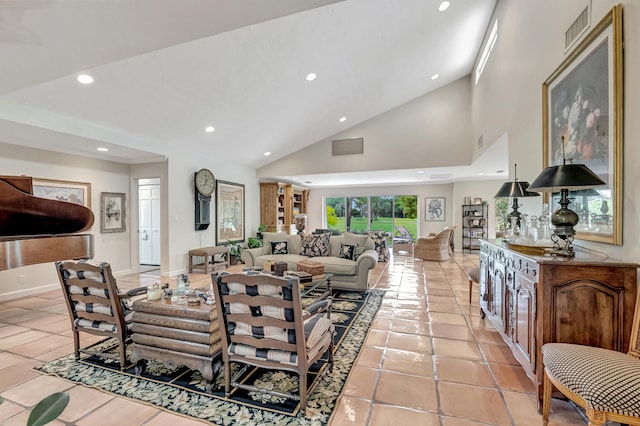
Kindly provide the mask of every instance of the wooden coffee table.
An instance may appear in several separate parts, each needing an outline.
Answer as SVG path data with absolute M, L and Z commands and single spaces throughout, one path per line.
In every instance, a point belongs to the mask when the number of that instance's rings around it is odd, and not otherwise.
M 198 305 L 182 305 L 172 304 L 169 299 L 164 299 L 153 301 L 142 299 L 134 302 L 132 306 L 134 311 L 131 325 L 133 345 L 130 360 L 136 364 L 136 371 L 139 375 L 145 369 L 147 360 L 156 360 L 162 362 L 170 368 L 175 368 L 180 365 L 199 371 L 207 381 L 207 390 L 211 390 L 211 383 L 220 366 L 221 340 L 217 314 L 216 305 L 208 305 L 203 301 Z

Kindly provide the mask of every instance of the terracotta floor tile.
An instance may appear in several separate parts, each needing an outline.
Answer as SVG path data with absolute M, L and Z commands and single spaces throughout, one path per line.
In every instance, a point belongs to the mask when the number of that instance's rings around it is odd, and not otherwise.
M 480 423 L 476 421 L 467 420 L 463 419 L 445 416 L 441 416 L 442 426 L 470 426 L 487 425 L 487 423 Z M 528 425 L 522 425 L 525 426 L 530 426 Z M 535 425 L 530 425 L 533 426 Z
M 499 333 L 495 330 L 488 330 L 474 329 L 473 333 L 475 337 L 478 342 L 487 343 L 497 344 L 498 345 L 503 344 L 503 340 Z
M 5 401 L 0 404 L 0 424 L 5 424 L 4 421 L 12 417 L 25 410 L 25 408 L 20 405 L 14 403 L 10 401 Z
M 376 317 L 372 323 L 371 325 L 371 329 L 382 330 L 389 330 L 392 322 L 391 318 L 384 318 Z
M 494 363 L 489 362 L 489 367 L 492 371 L 500 388 L 504 390 L 509 390 L 513 391 L 533 393 L 537 391 L 532 382 L 520 366 L 506 364 Z
M 394 319 L 391 324 L 391 331 L 399 333 L 403 333 L 425 335 L 430 335 L 429 324 L 426 322 L 411 321 L 402 319 Z
M 429 377 L 434 377 L 434 369 L 432 355 L 423 353 L 404 351 L 388 348 L 383 359 L 382 369 L 401 373 L 412 374 L 416 376 Z
M 2 426 L 22 426 L 26 425 L 30 414 L 31 410 L 27 409 L 22 411 L 16 415 L 2 422 Z M 66 426 L 62 421 L 55 420 L 47 424 L 47 426 Z
M 458 417 L 488 423 L 494 425 L 511 425 L 511 419 L 507 408 L 504 403 L 498 390 L 496 389 L 440 381 L 438 384 L 440 396 L 440 401 L 442 413 L 449 416 Z
M 70 422 L 74 422 L 91 412 L 102 405 L 115 398 L 114 396 L 107 394 L 96 389 L 88 388 L 80 385 L 76 385 L 67 391 L 69 395 L 69 404 L 58 418 L 60 420 Z
M 441 356 L 436 356 L 435 361 L 436 379 L 444 381 L 448 381 L 487 387 L 496 387 L 496 384 L 486 363 L 479 361 L 466 360 L 466 359 Z
M 429 302 L 427 308 L 429 312 L 436 312 L 445 313 L 460 314 L 461 312 L 460 306 L 456 303 L 435 303 Z
M 485 358 L 488 362 L 501 363 L 513 365 L 519 365 L 518 361 L 515 358 L 508 347 L 504 344 L 479 343 L 479 347 Z
M 453 297 L 453 293 L 451 289 L 447 286 L 440 288 L 427 286 L 427 293 L 428 295 Z
M 460 314 L 445 313 L 435 312 L 429 312 L 429 316 L 432 323 L 442 323 L 467 326 L 467 322 L 464 316 Z
M 374 402 L 395 405 L 427 411 L 438 411 L 435 382 L 432 378 L 418 377 L 390 372 L 382 371 L 375 395 Z M 418 388 L 421 391 L 417 392 Z
M 31 380 L 17 385 L 8 390 L 3 392 L 3 397 L 9 400 L 27 407 L 33 406 L 42 399 L 51 394 L 57 392 L 62 392 L 67 390 L 74 386 L 73 384 L 52 376 L 46 376 L 38 374 Z
M 423 309 L 417 310 L 401 309 L 397 309 L 394 314 L 394 319 L 405 319 L 413 321 L 424 322 L 428 322 L 428 316 L 427 312 Z
M 388 347 L 401 350 L 426 353 L 430 354 L 433 353 L 432 348 L 431 337 L 427 336 L 410 334 L 390 332 L 388 339 Z
M 66 347 L 68 353 L 73 349 L 73 340 L 69 337 L 57 335 L 49 335 L 43 338 L 28 343 L 10 348 L 10 351 L 19 355 L 37 357 L 51 351 Z
M 471 331 L 468 327 L 459 325 L 439 323 L 431 323 L 431 335 L 434 337 L 439 337 L 460 340 L 466 340 L 473 341 L 474 337 Z
M 379 370 L 355 365 L 350 373 L 349 379 L 343 389 L 344 395 L 368 400 L 372 400 L 379 374 Z
M 432 426 L 440 426 L 439 415 L 430 412 L 414 410 L 410 409 L 382 404 L 374 404 L 371 417 L 371 421 L 367 424 L 370 426 L 386 426 L 409 425 Z
M 41 376 L 40 374 L 32 370 L 33 367 L 41 364 L 39 362 L 28 359 L 27 360 L 15 363 L 0 369 L 0 392 L 4 392 L 14 386 L 34 379 Z
M 431 303 L 442 304 L 456 304 L 457 306 L 457 302 L 454 296 L 452 294 L 451 296 L 435 295 L 430 293 L 427 297 L 427 301 L 430 305 Z
M 385 349 L 371 346 L 364 346 L 361 351 L 357 361 L 357 365 L 364 367 L 375 368 L 380 368 L 384 351 Z
M 389 334 L 389 331 L 375 330 L 371 329 L 369 332 L 367 337 L 365 341 L 365 346 L 371 346 L 386 347 Z
M 96 425 L 107 426 L 136 425 L 144 424 L 148 420 L 160 412 L 161 410 L 139 403 L 120 398 L 114 398 L 75 423 L 79 426 L 92 426 Z
M 10 324 L 8 324 L 1 327 L 0 328 L 0 339 L 11 336 L 19 334 L 29 330 L 29 328 L 22 326 Z
M 482 356 L 475 342 L 440 338 L 433 338 L 434 350 L 434 354 L 476 360 L 482 360 Z
M 18 346 L 44 338 L 51 334 L 35 330 L 30 330 L 0 339 L 0 350 L 9 350 L 14 347 Z

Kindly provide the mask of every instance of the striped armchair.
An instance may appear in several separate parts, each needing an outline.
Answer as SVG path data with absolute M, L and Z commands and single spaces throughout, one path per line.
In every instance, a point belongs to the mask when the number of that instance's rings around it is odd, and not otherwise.
M 262 392 L 300 401 L 300 410 L 305 411 L 307 398 L 313 387 L 307 389 L 307 372 L 314 363 L 321 359 L 328 363 L 328 368 L 323 369 L 323 374 L 331 370 L 333 362 L 333 343 L 334 327 L 329 317 L 331 297 L 313 304 L 313 313 L 310 306 L 303 310 L 301 303 L 299 280 L 288 276 L 283 278 L 264 274 L 250 273 L 243 274 L 220 274 L 214 282 L 214 294 L 220 308 L 218 315 L 221 330 L 226 331 L 222 337 L 222 353 L 224 368 L 226 397 L 230 396 L 231 386 L 252 391 Z M 240 377 L 243 371 L 231 377 L 231 361 L 271 369 L 295 372 L 299 378 L 299 395 L 278 392 L 241 382 Z
M 125 318 L 126 310 L 123 301 L 131 296 L 119 292 L 109 263 L 83 260 L 75 261 L 56 262 L 56 267 L 71 321 L 74 344 L 75 359 L 79 359 L 81 352 L 108 358 L 112 358 L 119 361 L 121 370 L 125 369 L 127 364 L 126 349 L 126 341 L 130 333 Z M 95 352 L 88 348 L 80 347 L 79 332 L 88 333 L 108 337 L 116 337 L 119 342 L 119 350 L 118 355 Z

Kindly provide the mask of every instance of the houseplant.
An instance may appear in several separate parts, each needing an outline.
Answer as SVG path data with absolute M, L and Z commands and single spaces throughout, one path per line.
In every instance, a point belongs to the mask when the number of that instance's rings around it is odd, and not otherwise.
M 255 237 L 249 237 L 247 240 L 247 244 L 248 248 L 256 248 L 261 247 L 263 246 L 263 242 L 262 239 Z
M 234 265 L 238 263 L 240 260 L 240 255 L 242 248 L 242 244 L 239 242 L 230 242 L 225 245 L 229 248 L 229 256 L 230 254 L 229 263 L 230 265 Z
M 262 240 L 263 234 L 263 233 L 267 231 L 267 225 L 265 224 L 260 224 L 257 231 L 257 237 L 258 239 Z

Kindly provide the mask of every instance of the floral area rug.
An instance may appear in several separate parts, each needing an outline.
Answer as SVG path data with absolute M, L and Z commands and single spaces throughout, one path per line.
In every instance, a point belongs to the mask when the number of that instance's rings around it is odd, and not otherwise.
M 73 354 L 51 361 L 33 369 L 42 373 L 54 375 L 67 380 L 158 407 L 175 413 L 220 425 L 245 424 L 312 425 L 323 425 L 327 424 L 349 373 L 357 358 L 385 292 L 377 290 L 363 292 L 335 290 L 331 317 L 336 328 L 333 371 L 323 375 L 310 396 L 304 414 L 300 412 L 298 402 L 261 393 L 236 390 L 228 400 L 224 393 L 224 379 L 222 370 L 214 380 L 211 393 L 206 391 L 206 382 L 199 373 L 181 366 L 174 370 L 169 369 L 159 362 L 149 361 L 142 375 L 136 375 L 133 366 L 121 373 L 116 362 L 93 355 L 75 362 Z M 298 393 L 298 376 L 289 372 L 252 368 L 248 372 L 243 381 L 292 393 Z M 95 349 L 117 350 L 117 340 L 108 339 L 97 344 Z M 309 387 L 325 366 L 317 365 L 308 376 Z M 233 369 L 240 368 L 234 364 Z

